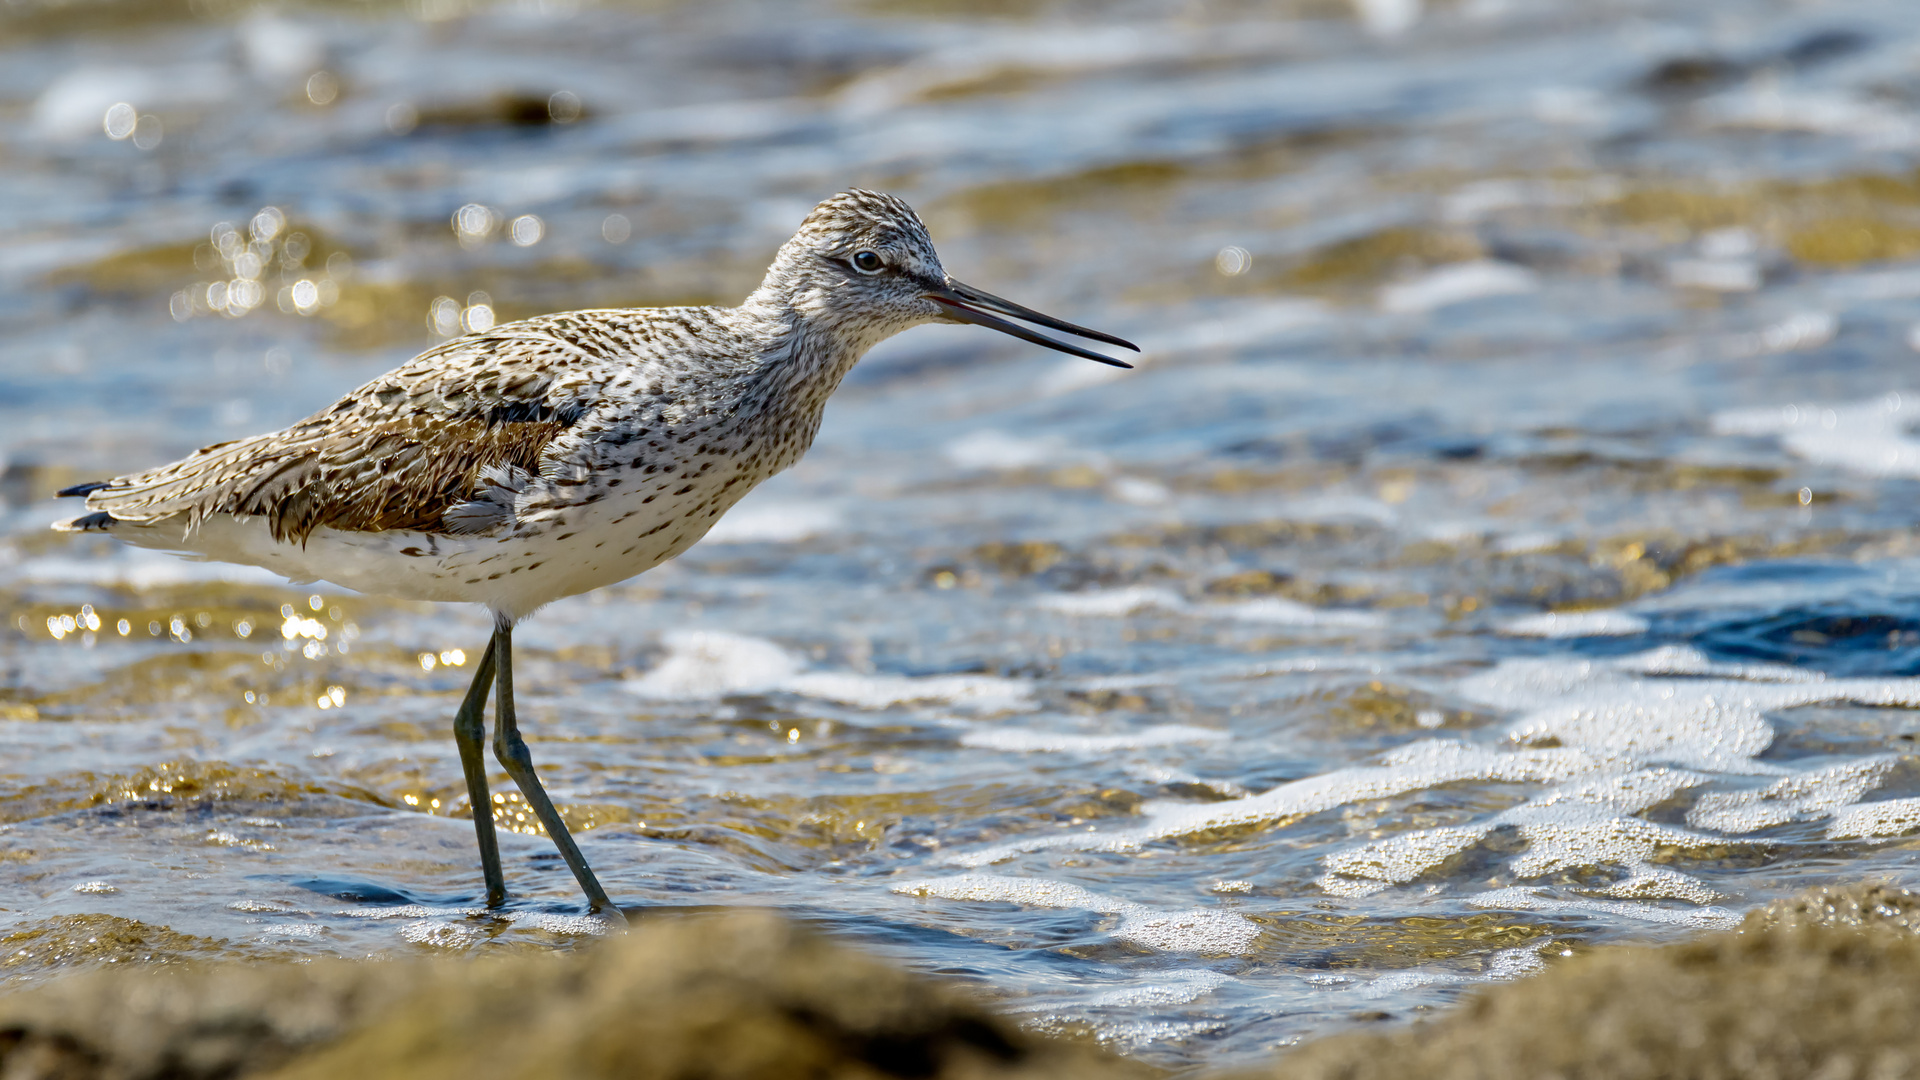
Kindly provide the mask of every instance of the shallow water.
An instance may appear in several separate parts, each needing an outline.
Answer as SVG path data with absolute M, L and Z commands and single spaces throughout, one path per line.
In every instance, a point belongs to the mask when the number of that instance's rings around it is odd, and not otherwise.
M 918 329 L 877 349 L 839 392 L 811 456 L 746 500 L 692 553 L 629 584 L 553 605 L 517 632 L 522 717 L 543 775 L 611 893 L 635 907 L 774 905 L 925 969 L 976 981 L 1029 1022 L 1177 1067 L 1246 1063 L 1315 1033 L 1412 1016 L 1603 942 L 1671 939 L 1808 884 L 1880 876 L 1906 885 L 1920 820 L 1920 548 L 1914 540 L 1920 306 L 1920 10 L 1896 3 L 1461 3 L 1100 6 L 382 4 L 176 7 L 15 3 L 0 26 L 0 499 L 0 979 L 107 962 L 570 946 L 600 929 L 516 798 L 497 803 L 513 904 L 486 915 L 449 718 L 487 633 L 480 612 L 390 602 L 48 533 L 54 489 L 295 420 L 459 327 L 568 307 L 738 299 L 813 200 L 852 183 L 888 188 L 921 207 L 956 277 L 1144 344 L 1140 370 L 1117 373 L 969 328 Z

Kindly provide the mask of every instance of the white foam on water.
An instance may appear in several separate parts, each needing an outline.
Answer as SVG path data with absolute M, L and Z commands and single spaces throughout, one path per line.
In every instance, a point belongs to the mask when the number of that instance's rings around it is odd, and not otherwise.
M 1028 437 L 994 429 L 986 429 L 969 433 L 951 441 L 942 450 L 942 454 L 951 464 L 964 469 L 1015 470 L 1062 463 L 1066 448 L 1064 440 L 1057 436 Z
M 327 928 L 324 924 L 312 923 L 290 923 L 271 926 L 262 930 L 259 936 L 265 939 L 281 938 L 294 939 L 314 939 L 324 936 L 327 932 Z
M 1756 333 L 1739 337 L 1731 343 L 1736 351 L 1750 354 L 1780 352 L 1815 348 L 1828 342 L 1838 333 L 1839 318 L 1830 311 L 1801 311 L 1768 325 Z
M 1352 0 L 1356 13 L 1369 32 L 1384 37 L 1395 36 L 1410 30 L 1420 19 L 1424 6 L 1424 0 Z
M 1081 360 L 1054 363 L 1034 384 L 1035 397 L 1049 397 L 1073 392 L 1113 382 L 1128 374 L 1128 370 Z M 1144 361 L 1130 360 L 1137 368 L 1146 366 Z
M 1632 816 L 1663 802 L 1680 791 L 1707 782 L 1708 776 L 1681 770 L 1654 768 L 1621 775 L 1602 776 L 1557 789 L 1494 816 L 1494 824 L 1514 826 L 1528 847 L 1509 862 L 1515 876 L 1534 877 L 1594 866 L 1625 866 L 1644 892 L 1639 895 L 1694 900 L 1712 896 L 1714 891 L 1693 877 L 1651 865 L 1660 848 L 1697 848 L 1718 842 L 1713 838 Z M 1666 891 L 1652 891 L 1664 884 Z
M 1773 730 L 1762 713 L 1797 706 L 1842 702 L 1888 706 L 1920 706 L 1920 679 L 1827 679 L 1797 683 L 1770 683 L 1728 678 L 1649 679 L 1633 674 L 1634 668 L 1657 665 L 1662 658 L 1642 655 L 1614 662 L 1549 658 L 1512 659 L 1456 683 L 1456 693 L 1493 709 L 1521 711 L 1522 715 L 1507 727 L 1508 739 L 1522 745 L 1550 742 L 1576 747 L 1617 762 L 1622 769 L 1657 762 L 1732 773 L 1781 773 L 1780 767 L 1754 760 L 1772 742 Z
M 1194 608 L 1196 613 L 1230 618 L 1241 621 L 1291 626 L 1316 627 L 1365 628 L 1384 626 L 1389 620 L 1384 614 L 1368 611 L 1322 609 L 1280 597 L 1264 597 L 1231 604 L 1218 604 Z
M 1438 267 L 1411 281 L 1387 285 L 1380 290 L 1379 308 L 1388 314 L 1422 314 L 1463 302 L 1496 296 L 1528 294 L 1538 290 L 1541 284 L 1536 274 L 1522 266 L 1493 260 L 1477 260 Z
M 1668 283 L 1678 288 L 1690 288 L 1716 292 L 1750 292 L 1758 289 L 1764 281 L 1759 263 L 1751 258 L 1685 258 L 1673 260 L 1666 266 Z
M 1729 929 L 1740 924 L 1741 916 L 1723 907 L 1668 908 L 1647 904 L 1600 900 L 1559 900 L 1543 897 L 1526 887 L 1511 887 L 1478 894 L 1466 900 L 1470 906 L 1486 909 L 1526 910 L 1557 914 L 1598 915 L 1701 929 Z
M 1173 492 L 1164 484 L 1142 477 L 1120 476 L 1110 480 L 1107 486 L 1108 493 L 1120 501 L 1139 506 L 1155 506 L 1162 505 L 1172 500 Z
M 239 86 L 228 66 L 217 62 L 194 62 L 152 67 L 117 66 L 111 67 L 90 66 L 76 68 L 50 82 L 35 100 L 30 116 L 31 131 L 42 137 L 66 142 L 100 136 L 104 112 L 117 102 L 135 103 L 142 111 L 162 112 L 183 107 L 210 105 L 232 100 Z
M 759 543 L 791 543 L 838 530 L 844 525 L 841 515 L 831 507 L 813 503 L 772 502 L 741 504 L 722 517 L 706 535 L 703 544 Z
M 669 654 L 649 672 L 622 683 L 627 692 L 651 700 L 700 700 L 732 695 L 784 691 L 865 709 L 878 709 L 918 703 L 939 704 L 976 711 L 1017 711 L 1033 708 L 1032 687 L 1018 680 L 978 675 L 910 676 L 803 670 L 800 659 L 770 640 L 721 631 L 679 631 L 664 636 Z
M 1385 672 L 1387 666 L 1381 659 L 1351 655 L 1334 656 L 1306 656 L 1249 664 L 1212 665 L 1169 669 L 1131 674 L 1089 677 L 1066 684 L 1068 688 L 1085 692 L 1137 689 L 1196 682 L 1245 681 L 1286 675 L 1361 672 L 1378 675 Z
M 1916 400 L 1912 395 L 1892 392 L 1867 401 L 1841 404 L 1792 404 L 1774 408 L 1755 408 L 1724 411 L 1712 417 L 1713 431 L 1722 435 L 1776 436 L 1784 450 L 1806 460 L 1874 477 L 1920 477 L 1920 441 L 1907 433 L 1907 426 L 1920 419 L 1920 413 L 1906 408 Z
M 1520 824 L 1606 820 L 1618 814 L 1639 812 L 1665 801 L 1680 791 L 1706 782 L 1710 777 L 1685 770 L 1658 767 L 1622 774 L 1602 775 L 1561 786 L 1500 813 L 1498 820 Z
M 1334 321 L 1332 309 L 1318 301 L 1287 299 L 1258 303 L 1242 304 L 1208 312 L 1204 316 L 1141 336 L 1141 355 L 1116 352 L 1138 368 L 1150 367 L 1162 358 L 1257 347 L 1277 348 L 1294 335 L 1322 327 Z M 1103 385 L 1130 376 L 1127 370 L 1077 359 L 1055 362 L 1033 385 L 1036 397 L 1049 397 Z
M 1331 320 L 1331 309 L 1322 302 L 1299 300 L 1279 300 L 1242 306 L 1210 314 L 1207 318 L 1148 335 L 1139 342 L 1148 354 L 1171 354 L 1235 348 L 1268 343 L 1281 336 L 1304 328 L 1322 325 Z
M 1515 828 L 1528 847 L 1509 861 L 1514 875 L 1531 878 L 1600 864 L 1624 867 L 1631 876 L 1609 890 L 1620 897 L 1681 899 L 1704 904 L 1715 897 L 1706 883 L 1651 862 L 1661 848 L 1699 848 L 1784 823 L 1832 815 L 1878 785 L 1898 758 L 1887 754 L 1793 773 L 1753 759 L 1772 742 L 1772 730 L 1762 711 L 1832 701 L 1892 704 L 1920 701 L 1920 680 L 1845 680 L 1816 678 L 1778 665 L 1719 665 L 1692 649 L 1665 647 L 1611 661 L 1513 659 L 1456 683 L 1456 691 L 1484 705 L 1525 711 L 1507 730 L 1521 744 L 1549 739 L 1592 756 L 1602 775 L 1582 778 L 1471 824 L 1401 834 L 1328 857 L 1323 887 L 1342 895 L 1361 895 L 1414 880 L 1503 826 Z M 1749 790 L 1707 793 L 1696 799 L 1685 830 L 1635 816 L 1688 788 L 1708 783 L 1713 773 L 1779 776 L 1770 784 Z M 1723 676 L 1716 678 L 1646 678 L 1635 673 L 1652 671 Z
M 327 40 L 318 29 L 274 15 L 257 11 L 240 23 L 237 29 L 238 44 L 249 69 L 259 77 L 286 79 L 305 76 L 325 66 L 327 55 Z
M 1469 984 L 1512 980 L 1538 973 L 1545 969 L 1545 963 L 1532 948 L 1521 947 L 1498 951 L 1488 958 L 1487 970 L 1479 974 L 1466 974 L 1442 971 L 1401 971 L 1380 976 L 1352 989 L 1356 995 L 1367 998 L 1379 998 L 1425 986 Z
M 1170 611 L 1183 611 L 1187 606 L 1185 600 L 1172 590 L 1147 586 L 1133 586 L 1116 589 L 1044 595 L 1033 601 L 1036 607 L 1064 615 L 1087 617 L 1122 617 L 1142 610 L 1159 609 Z
M 390 907 L 371 907 L 337 910 L 333 914 L 340 917 L 373 920 L 401 919 L 422 920 L 474 917 L 489 914 L 489 909 L 481 907 L 450 907 L 409 904 Z
M 1022 27 L 1025 33 L 1011 34 L 982 29 L 962 34 L 956 26 L 936 47 L 916 51 L 911 63 L 883 67 L 856 79 L 836 93 L 836 107 L 846 115 L 861 116 L 893 109 L 955 82 L 970 83 L 1010 69 L 1079 73 L 1152 59 L 1184 58 L 1196 47 L 1190 29 L 1162 26 L 1152 33 L 1133 26 L 1121 27 L 1056 25 L 1051 27 Z
M 1490 547 L 1494 552 L 1504 555 L 1518 555 L 1551 550 L 1558 547 L 1569 538 L 1558 532 L 1535 531 L 1502 535 L 1491 540 Z M 1432 536 L 1433 539 L 1446 539 L 1440 536 Z M 1550 634 L 1542 636 L 1557 636 Z
M 1694 106 L 1700 120 L 1716 125 L 1846 136 L 1861 140 L 1866 147 L 1882 150 L 1905 150 L 1920 144 L 1920 125 L 1907 110 L 1847 91 L 1797 88 L 1769 81 L 1763 85 L 1744 86 L 1705 98 Z
M 1901 836 L 1920 828 L 1920 798 L 1902 798 L 1860 804 L 1842 808 L 1835 812 L 1827 831 L 1827 837 L 1834 840 L 1863 839 Z
M 1629 816 L 1671 798 L 1677 791 L 1709 781 L 1705 775 L 1659 767 L 1625 774 L 1602 775 L 1562 786 L 1470 825 L 1441 827 L 1396 835 L 1327 857 L 1321 887 L 1335 895 L 1361 896 L 1413 881 L 1503 827 L 1512 827 L 1529 846 L 1509 864 L 1516 876 L 1535 877 L 1565 869 L 1602 865 L 1620 865 L 1638 872 L 1648 867 L 1656 851 L 1663 846 L 1701 846 L 1715 839 Z M 1706 886 L 1681 874 L 1672 883 L 1697 896 Z
M 1529 178 L 1495 178 L 1470 182 L 1448 194 L 1442 201 L 1442 217 L 1450 222 L 1463 225 L 1476 222 L 1497 211 L 1527 207 L 1569 207 L 1618 198 L 1622 188 L 1620 181 L 1611 177 L 1601 176 L 1586 180 L 1552 181 Z
M 1853 302 L 1920 297 L 1920 269 L 1900 268 L 1835 275 L 1821 282 L 1822 294 L 1837 302 Z
M 1769 785 L 1754 790 L 1710 793 L 1701 796 L 1687 814 L 1688 823 L 1696 827 L 1734 834 L 1755 832 L 1789 822 L 1829 816 L 1841 807 L 1858 801 L 1865 794 L 1878 786 L 1900 758 L 1889 754 L 1855 760 L 1787 776 Z
M 1823 672 L 1788 665 L 1757 663 L 1725 663 L 1714 661 L 1694 646 L 1671 644 L 1611 661 L 1617 670 L 1645 675 L 1711 676 L 1761 682 L 1819 682 L 1827 678 Z
M 1495 827 L 1489 824 L 1435 828 L 1400 834 L 1331 856 L 1323 862 L 1329 871 L 1317 882 L 1323 890 L 1334 895 L 1362 897 L 1382 891 L 1391 885 L 1407 883 L 1485 838 Z
M 1636 868 L 1647 866 L 1661 848 L 1701 848 L 1715 843 L 1715 838 L 1633 816 L 1616 816 L 1598 820 L 1569 822 L 1546 821 L 1521 826 L 1519 831 L 1529 846 L 1508 864 L 1516 876 L 1530 878 L 1592 866 L 1615 865 Z
M 1275 508 L 1275 517 L 1286 521 L 1330 524 L 1339 523 L 1366 523 L 1384 526 L 1395 526 L 1400 520 L 1400 512 L 1393 506 L 1377 498 L 1350 494 L 1323 494 L 1286 499 Z
M 1204 778 L 1192 773 L 1169 767 L 1163 764 L 1134 761 L 1124 765 L 1123 770 L 1129 777 L 1156 785 L 1180 784 L 1205 787 L 1231 799 L 1249 795 L 1248 790 L 1236 783 L 1225 779 Z
M 1920 679 L 1830 679 L 1781 665 L 1720 664 L 1688 646 L 1667 646 L 1613 659 L 1512 658 L 1456 681 L 1452 693 L 1488 709 L 1515 714 L 1500 748 L 1441 738 L 1410 743 L 1380 756 L 1375 764 L 1348 767 L 1280 785 L 1260 794 L 1211 803 L 1149 801 L 1127 825 L 1086 832 L 1032 834 L 945 856 L 950 865 L 979 867 L 1039 851 L 1131 851 L 1158 840 L 1239 825 L 1278 824 L 1352 803 L 1373 802 L 1457 782 L 1549 784 L 1524 802 L 1469 822 L 1389 836 L 1328 855 L 1320 885 L 1335 895 L 1361 896 L 1413 882 L 1500 830 L 1511 830 L 1525 845 L 1507 860 L 1514 877 L 1536 878 L 1601 866 L 1622 868 L 1626 876 L 1605 889 L 1610 900 L 1547 901 L 1521 889 L 1494 894 L 1510 907 L 1522 897 L 1541 910 L 1592 912 L 1645 920 L 1719 925 L 1726 913 L 1708 907 L 1693 915 L 1634 901 L 1677 900 L 1704 906 L 1719 898 L 1711 885 L 1654 861 L 1665 851 L 1709 848 L 1784 822 L 1832 815 L 1855 835 L 1920 823 L 1920 810 L 1891 806 L 1877 813 L 1850 805 L 1879 783 L 1896 758 L 1884 755 L 1800 771 L 1756 759 L 1774 740 L 1765 712 L 1813 704 L 1920 705 Z M 1769 777 L 1751 790 L 1707 793 L 1696 800 L 1686 828 L 1639 816 L 1682 792 L 1714 781 L 1716 775 Z
M 1153 982 L 1142 985 L 1122 986 L 1074 998 L 1075 1006 L 1092 1009 L 1136 1009 L 1146 1007 L 1167 1007 L 1192 1003 L 1222 986 L 1239 981 L 1226 974 L 1203 968 L 1195 970 L 1154 971 L 1150 973 Z M 1022 1004 L 1003 1005 L 1007 1012 L 1017 1014 L 1049 1013 L 1040 1021 L 1059 1016 L 1060 1002 L 1056 1000 L 1043 1000 Z
M 1550 612 L 1509 619 L 1495 628 L 1502 635 L 1548 638 L 1569 638 L 1611 636 L 1632 636 L 1646 633 L 1650 628 L 1650 622 L 1644 617 L 1615 609 L 1568 612 Z
M 1226 1020 L 1132 1020 L 1120 1021 L 1094 1020 L 1091 1026 L 1093 1036 L 1103 1045 L 1119 1053 L 1131 1053 L 1148 1048 L 1188 1044 L 1217 1033 L 1230 1026 Z M 1085 1022 L 1083 1017 L 1075 1016 L 1067 1020 L 1075 1029 Z M 1036 1021 L 1035 1026 L 1042 1030 L 1050 1030 L 1044 1021 Z
M 1401 747 L 1381 756 L 1382 765 L 1352 767 L 1294 781 L 1246 798 L 1201 804 L 1154 800 L 1141 805 L 1142 823 L 1124 828 L 1084 833 L 1034 835 L 946 856 L 946 863 L 975 868 L 1041 850 L 1131 851 L 1156 840 L 1230 826 L 1293 819 L 1358 801 L 1382 799 L 1437 785 L 1471 779 L 1517 782 L 1547 782 L 1594 770 L 1599 763 L 1580 751 L 1563 749 L 1495 751 L 1452 740 L 1426 740 Z
M 1211 970 L 1203 969 L 1190 971 L 1172 971 L 1156 973 L 1154 983 L 1105 991 L 1080 1000 L 1080 1004 L 1094 1008 L 1129 1008 L 1174 1006 L 1192 1002 L 1235 980 L 1231 976 Z
M 1575 126 L 1600 127 L 1612 121 L 1619 110 L 1612 98 L 1590 87 L 1550 85 L 1536 88 L 1529 96 L 1530 111 L 1535 118 L 1547 123 Z
M 565 915 L 535 912 L 515 912 L 509 916 L 509 921 L 515 925 L 549 933 L 573 936 L 606 936 L 611 930 L 609 919 L 596 915 Z
M 638 696 L 658 700 L 697 699 L 776 690 L 799 673 L 800 661 L 772 641 L 720 631 L 677 631 L 664 636 L 669 654 L 649 672 L 624 682 L 625 689 Z
M 1102 896 L 1077 885 L 1058 881 L 985 874 L 967 874 L 903 882 L 893 887 L 895 893 L 926 898 L 1015 903 L 1023 906 L 1067 910 L 1084 910 L 1121 917 L 1111 934 L 1115 939 L 1158 951 L 1200 953 L 1210 955 L 1240 955 L 1248 951 L 1261 934 L 1261 927 L 1237 913 L 1219 909 L 1171 911 Z
M 414 944 L 442 948 L 464 948 L 480 942 L 482 935 L 479 929 L 465 924 L 425 919 L 400 926 L 397 932 L 402 939 Z
M 1133 586 L 1116 589 L 1045 595 L 1033 601 L 1037 608 L 1076 617 L 1122 617 L 1146 610 L 1156 610 L 1204 618 L 1223 618 L 1288 626 L 1354 628 L 1382 626 L 1388 618 L 1376 612 L 1322 609 L 1285 598 L 1267 597 L 1233 603 L 1192 604 L 1170 589 L 1148 586 Z
M 979 728 L 968 732 L 960 738 L 961 745 L 974 748 L 1022 752 L 1042 752 L 1105 753 L 1122 750 L 1225 741 L 1232 737 L 1227 732 L 1188 725 L 1169 724 L 1152 726 L 1133 732 L 1103 735 L 1091 735 L 997 728 Z
M 908 676 L 893 675 L 869 675 L 847 672 L 805 672 L 792 677 L 781 688 L 806 696 L 867 709 L 876 709 L 920 703 L 946 705 L 984 712 L 1028 710 L 1034 707 L 1031 687 L 1017 680 L 983 675 Z
M 230 830 L 210 830 L 205 836 L 205 842 L 212 845 L 266 852 L 277 850 L 273 844 L 256 838 L 243 836 Z
M 1675 899 L 1705 905 L 1724 898 L 1722 894 L 1696 878 L 1664 867 L 1654 866 L 1639 866 L 1631 876 L 1598 891 L 1603 895 L 1626 900 Z
M 1260 926 L 1236 913 L 1202 909 L 1175 912 L 1162 912 L 1155 909 L 1130 908 L 1123 914 L 1121 923 L 1112 932 L 1114 939 L 1154 950 L 1173 952 L 1190 952 L 1217 956 L 1246 954 L 1261 934 Z

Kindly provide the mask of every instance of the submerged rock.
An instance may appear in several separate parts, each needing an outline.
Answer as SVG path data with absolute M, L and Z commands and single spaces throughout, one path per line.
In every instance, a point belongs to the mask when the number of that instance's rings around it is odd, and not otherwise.
M 1915 931 L 1920 895 L 1878 884 L 1815 890 L 1752 912 L 1739 930 L 1658 948 L 1621 947 L 1597 950 L 1520 983 L 1493 987 L 1431 1021 L 1384 1034 L 1348 1033 L 1312 1043 L 1280 1060 L 1269 1074 L 1294 1080 L 1393 1078 L 1431 1080 L 1557 1077 L 1566 1080 L 1697 1078 L 1896 1077 L 1920 1073 L 1920 937 Z
M 566 955 L 528 954 L 473 960 L 237 965 L 181 972 L 95 971 L 0 999 L 0 1077 L 71 1080 L 158 1078 L 385 1078 L 699 1077 L 714 1080 L 805 1077 L 1126 1077 L 1150 1072 L 1088 1048 L 1028 1035 L 960 992 L 818 937 L 767 914 L 740 913 L 650 921 L 625 938 Z

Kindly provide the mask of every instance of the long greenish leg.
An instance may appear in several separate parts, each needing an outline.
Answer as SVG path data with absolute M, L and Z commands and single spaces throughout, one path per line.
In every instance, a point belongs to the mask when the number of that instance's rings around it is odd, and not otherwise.
M 496 837 L 484 760 L 485 729 L 484 718 L 487 696 L 494 682 L 497 630 L 495 638 L 490 640 L 455 718 L 453 728 L 468 788 L 478 846 L 480 850 L 489 906 L 499 906 L 505 902 L 506 893 Z
M 576 878 L 590 904 L 590 910 L 620 917 L 619 909 L 612 904 L 572 838 L 566 825 L 539 782 L 528 750 L 517 729 L 512 679 L 511 624 L 500 621 L 493 640 L 497 646 L 495 752 L 497 758 L 517 785 Z

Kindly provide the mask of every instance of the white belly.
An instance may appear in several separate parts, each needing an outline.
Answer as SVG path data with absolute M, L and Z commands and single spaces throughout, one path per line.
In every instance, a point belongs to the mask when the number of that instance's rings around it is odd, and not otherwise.
M 358 532 L 321 527 L 299 544 L 274 541 L 264 519 L 223 515 L 210 517 L 188 536 L 177 518 L 148 524 L 118 523 L 113 534 L 128 542 L 197 557 L 262 567 L 300 583 L 323 581 L 368 594 L 415 600 L 479 603 L 511 619 L 520 619 L 546 603 L 630 578 L 680 554 L 697 542 L 752 485 L 738 484 L 721 492 L 705 486 L 681 496 L 657 495 L 653 503 L 641 504 L 645 492 L 547 511 L 486 534 L 458 536 L 410 531 Z

